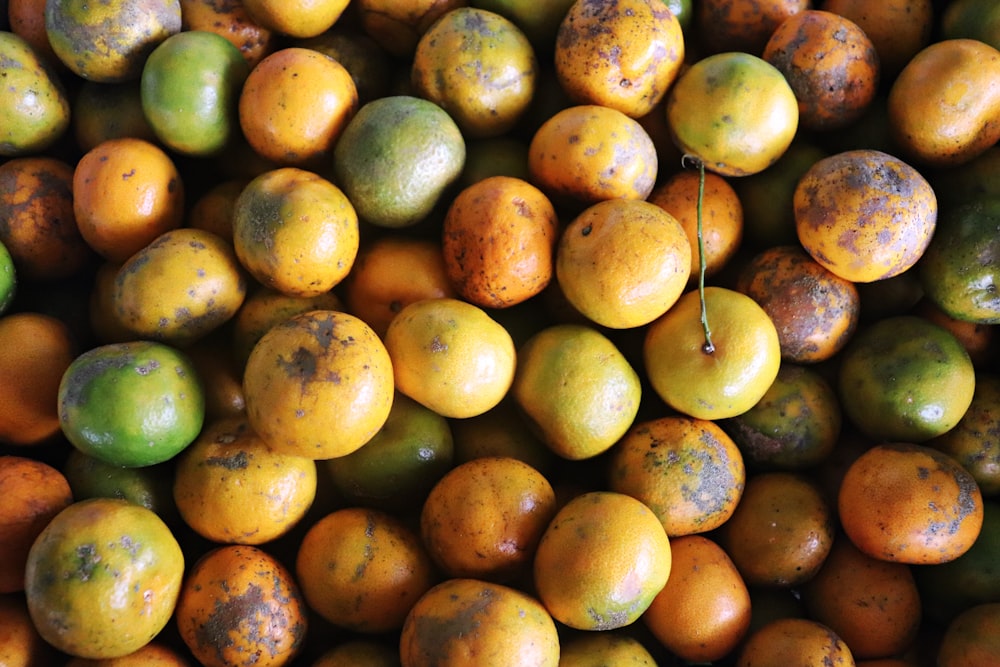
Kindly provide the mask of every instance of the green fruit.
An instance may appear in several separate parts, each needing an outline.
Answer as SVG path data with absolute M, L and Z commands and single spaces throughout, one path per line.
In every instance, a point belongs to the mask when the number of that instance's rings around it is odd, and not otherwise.
M 0 241 L 0 315 L 2 315 L 9 307 L 16 293 L 17 283 L 17 276 L 12 257 L 4 244 Z
M 334 178 L 353 204 L 360 218 L 376 226 L 398 228 L 415 225 L 429 214 L 443 193 L 461 175 L 466 156 L 465 142 L 457 125 L 441 107 L 420 98 L 402 95 L 381 98 L 363 106 L 345 128 L 334 149 Z
M 83 452 L 113 465 L 129 467 L 149 466 L 169 460 L 190 444 L 198 436 L 204 421 L 204 391 L 192 362 L 181 352 L 165 344 L 149 341 L 135 341 L 96 347 L 76 358 L 63 375 L 58 392 L 58 413 L 62 430 L 71 443 Z
M 47 148 L 63 135 L 70 122 L 70 105 L 61 81 L 45 62 L 23 38 L 11 32 L 0 32 L 0 59 L 3 85 L 0 97 L 0 156 L 13 157 L 38 153 Z
M 68 482 L 74 499 L 78 501 L 93 498 L 117 498 L 153 511 L 169 524 L 179 519 L 173 497 L 173 465 L 168 463 L 140 468 L 127 468 L 108 463 L 73 448 L 67 458 L 62 471 Z
M 167 146 L 184 154 L 202 156 L 217 153 L 225 147 L 239 127 L 237 107 L 242 86 L 249 73 L 249 66 L 238 48 L 220 35 L 205 31 L 187 31 L 170 36 L 155 48 L 146 61 L 141 75 L 140 88 L 143 112 L 157 136 Z
M 919 277 L 926 297 L 952 318 L 981 324 L 1000 324 L 1000 222 L 1000 197 L 980 199 L 944 212 L 938 220 L 938 228 L 919 262 Z
M 1000 49 L 1000 5 L 994 0 L 953 0 L 942 13 L 941 20 L 941 31 L 943 39 L 969 38 L 978 40 L 996 48 Z

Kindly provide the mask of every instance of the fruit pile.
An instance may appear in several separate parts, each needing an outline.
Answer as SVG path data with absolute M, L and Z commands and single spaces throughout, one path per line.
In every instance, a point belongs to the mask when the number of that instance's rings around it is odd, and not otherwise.
M 937 667 L 1000 665 L 1000 5 L 990 0 L 169 0 L 0 0 L 0 665 L 503 666 L 667 665 Z

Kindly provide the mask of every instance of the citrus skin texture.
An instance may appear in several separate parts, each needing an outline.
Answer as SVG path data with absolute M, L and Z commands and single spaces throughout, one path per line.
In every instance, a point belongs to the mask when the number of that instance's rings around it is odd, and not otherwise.
M 150 341 L 134 341 L 96 347 L 77 357 L 64 374 L 58 391 L 58 413 L 62 430 L 71 443 L 83 452 L 110 463 L 127 467 L 151 465 L 169 460 L 192 442 L 200 431 L 204 420 L 205 400 L 203 387 L 194 367 L 186 355 L 167 345 Z
M 4 63 L 4 94 L 0 99 L 0 156 L 6 157 L 32 154 L 42 151 L 58 139 L 70 124 L 70 103 L 59 80 L 27 42 L 16 34 L 9 32 L 0 32 L 0 58 Z

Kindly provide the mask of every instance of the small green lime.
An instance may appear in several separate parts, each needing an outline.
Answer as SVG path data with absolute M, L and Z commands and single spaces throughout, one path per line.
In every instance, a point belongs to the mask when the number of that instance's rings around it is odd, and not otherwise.
M 9 307 L 16 293 L 17 287 L 17 275 L 12 256 L 4 244 L 0 241 L 0 314 L 3 314 Z
M 83 452 L 113 465 L 129 467 L 149 466 L 169 460 L 190 444 L 198 436 L 204 421 L 205 398 L 203 388 L 192 362 L 181 352 L 167 345 L 151 341 L 133 341 L 96 347 L 77 357 L 63 375 L 58 392 L 58 415 L 63 432 L 71 443 Z

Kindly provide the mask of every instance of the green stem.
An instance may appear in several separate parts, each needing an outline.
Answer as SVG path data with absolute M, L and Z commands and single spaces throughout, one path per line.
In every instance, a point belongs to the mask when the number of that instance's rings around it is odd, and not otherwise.
M 699 263 L 699 277 L 698 284 L 701 313 L 700 318 L 704 333 L 704 343 L 701 350 L 706 354 L 711 354 L 716 350 L 711 338 L 711 331 L 708 321 L 705 294 L 705 287 L 706 261 L 703 234 L 703 206 L 705 179 L 705 171 L 704 162 L 698 158 L 697 163 L 699 171 L 699 185 L 697 203 L 697 232 Z

